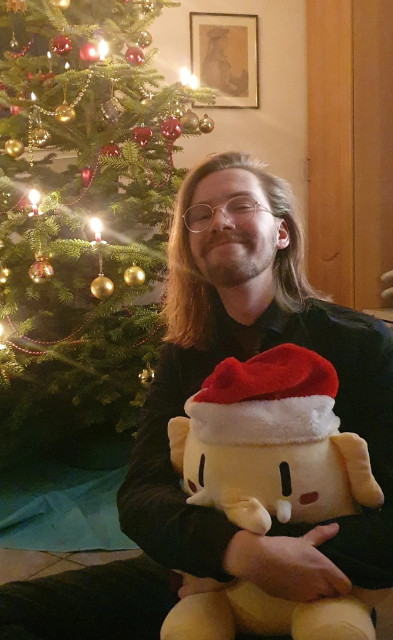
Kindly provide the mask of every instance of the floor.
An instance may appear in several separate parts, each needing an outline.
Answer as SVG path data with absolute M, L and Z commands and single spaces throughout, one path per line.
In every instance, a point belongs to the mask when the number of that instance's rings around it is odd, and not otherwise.
M 106 563 L 113 560 L 124 559 L 132 557 L 139 554 L 141 550 L 117 551 L 105 551 L 83 552 L 60 553 L 33 551 L 14 549 L 0 549 L 0 584 L 16 580 L 22 580 L 51 575 L 64 571 L 71 570 L 77 570 L 87 566 Z

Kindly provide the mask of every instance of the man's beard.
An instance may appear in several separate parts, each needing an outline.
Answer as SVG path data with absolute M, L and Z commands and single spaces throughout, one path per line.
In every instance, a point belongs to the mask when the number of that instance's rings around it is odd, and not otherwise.
M 210 283 L 216 287 L 229 288 L 239 285 L 257 276 L 262 270 L 252 262 L 248 261 L 246 264 L 244 260 L 232 259 L 225 264 L 215 265 L 214 266 L 206 265 L 204 275 Z
M 205 258 L 203 269 L 203 274 L 210 284 L 218 288 L 230 288 L 244 283 L 254 278 L 273 265 L 276 253 L 275 238 L 266 238 L 265 246 L 263 251 L 263 255 L 256 255 L 252 249 L 254 240 L 245 234 L 228 233 L 224 232 L 227 237 L 234 240 L 238 239 L 245 247 L 249 247 L 249 251 L 240 256 L 229 259 L 224 263 L 210 264 L 206 256 L 210 247 L 215 244 L 213 238 L 207 245 L 203 253 Z M 220 239 L 216 238 L 215 241 L 218 242 L 222 239 L 224 234 L 221 234 Z

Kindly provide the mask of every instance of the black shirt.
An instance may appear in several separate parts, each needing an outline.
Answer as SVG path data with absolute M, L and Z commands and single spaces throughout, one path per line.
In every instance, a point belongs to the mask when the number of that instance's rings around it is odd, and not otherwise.
M 170 463 L 167 425 L 170 418 L 184 413 L 184 401 L 199 389 L 202 382 L 222 359 L 231 356 L 243 360 L 279 344 L 289 342 L 314 350 L 330 361 L 336 368 L 339 384 L 334 411 L 341 419 L 341 431 L 356 432 L 368 442 L 373 473 L 385 493 L 385 506 L 380 510 L 364 510 L 362 514 L 338 518 L 340 529 L 339 534 L 319 547 L 355 584 L 369 588 L 393 587 L 393 335 L 382 322 L 359 312 L 318 300 L 310 300 L 301 313 L 285 314 L 274 301 L 250 328 L 230 319 L 220 304 L 216 310 L 212 344 L 208 350 L 185 349 L 173 344 L 163 346 L 160 362 L 143 411 L 126 479 L 118 494 L 121 529 L 152 557 L 163 565 L 199 576 L 209 576 L 219 580 L 228 579 L 221 569 L 222 555 L 230 539 L 238 529 L 224 514 L 211 508 L 188 505 Z M 269 535 L 299 536 L 313 527 L 308 524 L 283 524 L 274 519 Z

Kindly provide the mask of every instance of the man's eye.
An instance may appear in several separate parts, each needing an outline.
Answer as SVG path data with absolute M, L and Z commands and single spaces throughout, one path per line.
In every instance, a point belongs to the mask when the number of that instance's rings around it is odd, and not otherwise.
M 248 212 L 254 209 L 255 205 L 253 201 L 247 200 L 241 200 L 233 202 L 232 203 L 231 201 L 227 207 L 230 212 Z
M 190 222 L 196 222 L 206 220 L 210 218 L 211 217 L 211 213 L 210 209 L 206 207 L 207 208 L 201 208 L 191 212 L 189 218 L 190 218 Z

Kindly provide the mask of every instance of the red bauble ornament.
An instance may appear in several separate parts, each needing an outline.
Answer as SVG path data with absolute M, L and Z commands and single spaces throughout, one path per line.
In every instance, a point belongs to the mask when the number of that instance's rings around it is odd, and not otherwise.
M 31 72 L 27 72 L 26 75 L 27 80 L 30 81 L 34 78 L 34 74 Z
M 100 56 L 98 48 L 95 44 L 90 42 L 87 42 L 80 46 L 79 52 L 79 56 L 82 61 L 93 62 L 98 61 Z
M 31 207 L 31 202 L 27 195 L 22 195 L 17 204 L 17 209 L 20 211 L 24 211 L 26 207 L 32 208 Z
M 81 180 L 84 187 L 88 187 L 90 184 L 92 177 L 92 172 L 90 167 L 85 167 L 83 168 L 82 168 L 80 173 L 81 175 Z
M 19 112 L 24 110 L 24 108 L 16 105 L 12 105 L 10 108 L 10 114 L 13 115 L 17 115 Z
M 151 128 L 147 126 L 138 126 L 134 128 L 131 131 L 134 141 L 142 147 L 144 147 L 151 138 L 153 134 L 153 132 Z
M 179 119 L 173 116 L 169 116 L 161 122 L 160 129 L 162 134 L 166 139 L 171 140 L 175 140 L 180 136 L 182 132 L 182 128 L 181 123 Z
M 121 155 L 121 151 L 119 147 L 114 143 L 110 143 L 101 147 L 101 154 L 108 157 L 117 157 Z
M 63 35 L 59 35 L 54 37 L 50 45 L 50 48 L 52 52 L 63 56 L 68 54 L 72 49 L 72 44 L 71 40 L 67 37 Z
M 55 77 L 55 74 L 53 73 L 40 73 L 39 76 L 39 81 L 42 83 L 46 81 Z
M 134 46 L 128 48 L 125 53 L 125 58 L 128 63 L 132 66 L 138 66 L 142 64 L 144 60 L 144 55 L 143 50 L 139 47 Z

